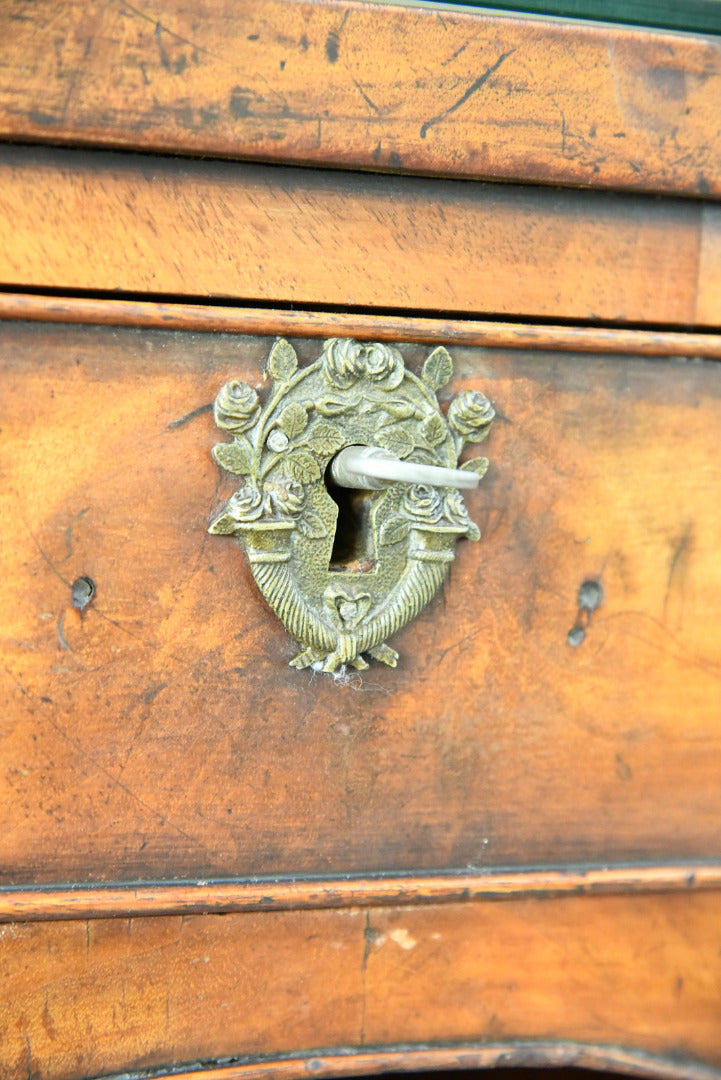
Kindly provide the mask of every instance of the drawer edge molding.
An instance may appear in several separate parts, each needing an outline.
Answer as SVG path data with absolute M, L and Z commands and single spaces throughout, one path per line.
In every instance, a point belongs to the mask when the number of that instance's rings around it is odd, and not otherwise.
M 569 1041 L 539 1040 L 509 1040 L 505 1042 L 454 1044 L 427 1046 L 401 1045 L 357 1049 L 336 1048 L 305 1052 L 293 1055 L 191 1063 L 186 1067 L 175 1065 L 111 1075 L 102 1080 L 162 1080 L 166 1077 L 181 1080 L 298 1080 L 304 1077 L 356 1077 L 391 1072 L 398 1073 L 505 1068 L 581 1068 L 663 1080 L 719 1080 L 721 1070 L 699 1061 L 649 1053 L 630 1047 Z
M 652 865 L 578 866 L 471 871 L 463 870 L 401 874 L 283 877 L 114 883 L 13 886 L 0 887 L 0 922 L 48 921 L 58 919 L 82 919 L 275 910 L 291 910 L 452 903 L 488 900 L 717 889 L 721 890 L 721 861 L 701 861 Z
M 79 297 L 52 296 L 15 292 L 0 292 L 0 320 L 69 324 L 100 325 L 193 332 L 223 333 L 320 338 L 332 333 L 359 339 L 426 344 L 445 342 L 453 345 L 604 354 L 628 354 L 662 357 L 691 356 L 707 359 L 721 359 L 721 334 L 562 325 L 452 318 L 250 307 Z

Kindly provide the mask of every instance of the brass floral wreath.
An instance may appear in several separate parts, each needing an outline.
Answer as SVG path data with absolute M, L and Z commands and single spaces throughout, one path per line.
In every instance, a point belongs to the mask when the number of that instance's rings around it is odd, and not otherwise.
M 300 370 L 295 350 L 282 338 L 272 348 L 267 365 L 273 386 L 264 408 L 254 390 L 242 381 L 231 381 L 222 388 L 215 402 L 215 423 L 234 438 L 213 447 L 216 463 L 244 480 L 209 527 L 210 533 L 237 536 L 245 549 L 256 581 L 267 602 L 302 646 L 290 666 L 335 672 L 346 667 L 367 668 L 363 653 L 394 667 L 399 655 L 385 640 L 417 615 L 439 589 L 459 536 L 477 540 L 481 533 L 469 517 L 459 490 L 397 483 L 372 495 L 368 519 L 373 558 L 364 565 L 330 566 L 338 509 L 325 484 L 326 469 L 337 452 L 349 445 L 377 445 L 403 459 L 454 468 L 465 443 L 483 441 L 495 414 L 489 400 L 479 391 L 463 391 L 453 398 L 444 417 L 435 394 L 453 375 L 452 359 L 444 347 L 437 348 L 427 357 L 419 377 L 406 369 L 400 352 L 392 346 L 337 339 L 326 341 L 318 361 Z M 484 476 L 488 459 L 476 456 L 460 467 Z

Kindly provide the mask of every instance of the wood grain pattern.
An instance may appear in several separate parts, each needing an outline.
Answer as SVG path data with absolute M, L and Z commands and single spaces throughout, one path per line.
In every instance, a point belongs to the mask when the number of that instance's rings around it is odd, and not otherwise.
M 461 544 L 446 590 L 396 641 L 402 659 L 397 671 L 376 668 L 346 684 L 286 668 L 294 645 L 266 609 L 233 542 L 206 535 L 207 522 L 227 490 L 208 454 L 217 437 L 207 407 L 226 378 L 237 376 L 258 384 L 269 341 L 218 335 L 8 324 L 3 326 L 3 542 L 8 553 L 0 594 L 6 621 L 0 859 L 6 884 L 413 870 L 718 858 L 721 677 L 718 619 L 721 597 L 718 432 L 721 421 L 721 370 L 717 364 L 456 348 L 456 388 L 482 386 L 501 414 L 487 446 L 492 468 L 470 507 L 485 535 L 479 545 Z M 566 642 L 577 616 L 579 586 L 587 578 L 600 580 L 606 597 L 577 649 Z M 83 573 L 97 582 L 97 597 L 81 616 L 70 604 L 70 584 Z M 407 363 L 418 365 L 428 350 L 406 345 Z M 297 341 L 302 360 L 316 356 L 317 342 Z
M 14 240 L 0 249 L 0 283 L 15 287 L 228 297 L 250 302 L 398 309 L 419 314 L 435 312 L 666 325 L 721 326 L 721 296 L 700 275 L 701 252 L 715 282 L 721 208 L 688 201 L 571 191 L 339 173 L 243 165 L 12 147 L 0 159 L 0 228 Z
M 555 1041 L 597 1045 L 617 1046 L 620 1061 L 647 1053 L 666 1059 L 677 1075 L 698 1076 L 700 1065 L 721 1066 L 718 1037 L 718 983 L 721 972 L 718 896 L 694 895 L 582 898 L 417 908 L 219 915 L 14 925 L 0 928 L 0 967 L 3 979 L 3 1003 L 0 1007 L 0 1060 L 5 1080 L 76 1080 L 128 1070 L 236 1058 L 304 1053 L 321 1058 L 335 1047 L 371 1051 L 404 1044 L 407 1050 L 442 1043 L 450 1052 L 469 1043 L 513 1044 L 522 1063 L 525 1043 Z
M 721 192 L 720 45 L 715 38 L 456 11 L 329 0 L 314 4 L 285 0 L 203 0 L 147 0 L 141 5 L 38 0 L 32 4 L 4 5 L 0 11 L 0 137 L 30 139 L 359 168 L 719 196 Z
M 38 295 L 0 292 L 0 318 L 56 323 L 73 323 L 162 329 L 325 338 L 331 335 L 392 342 L 437 343 L 584 353 L 628 353 L 653 357 L 692 356 L 696 358 L 721 359 L 721 334 L 622 329 L 617 327 L 569 326 L 443 318 L 421 318 L 410 315 L 371 315 L 309 310 L 260 308 L 200 304 Z

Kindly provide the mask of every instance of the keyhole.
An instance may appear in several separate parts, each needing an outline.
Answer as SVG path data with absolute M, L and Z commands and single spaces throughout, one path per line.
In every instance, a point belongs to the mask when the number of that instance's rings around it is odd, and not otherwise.
M 375 569 L 377 563 L 371 526 L 370 515 L 373 504 L 379 493 L 373 491 L 345 488 L 335 484 L 328 471 L 326 478 L 327 491 L 338 507 L 337 522 L 329 568 L 333 572 L 369 572 Z

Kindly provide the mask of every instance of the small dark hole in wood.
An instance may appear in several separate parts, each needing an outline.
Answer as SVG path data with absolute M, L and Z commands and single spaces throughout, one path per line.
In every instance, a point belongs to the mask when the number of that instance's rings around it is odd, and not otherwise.
M 579 609 L 585 610 L 591 612 L 596 610 L 600 605 L 603 599 L 603 590 L 600 582 L 593 580 L 585 580 L 579 588 L 578 597 L 578 603 Z
M 83 575 L 75 580 L 71 588 L 72 605 L 81 612 L 91 602 L 96 592 L 96 586 L 94 582 L 90 577 Z

